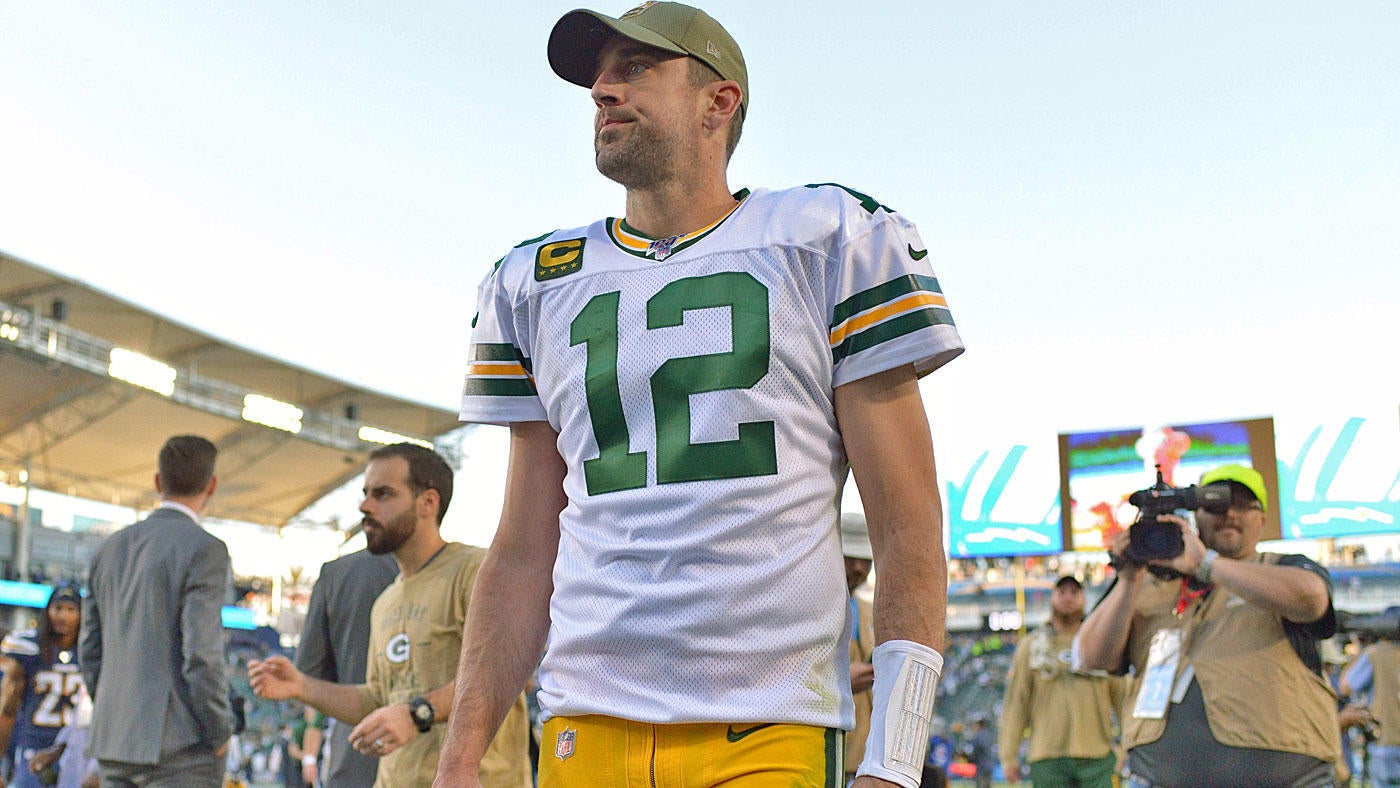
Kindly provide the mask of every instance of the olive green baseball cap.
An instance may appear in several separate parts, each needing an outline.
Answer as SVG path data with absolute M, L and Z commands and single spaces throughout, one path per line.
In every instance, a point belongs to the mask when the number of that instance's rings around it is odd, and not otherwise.
M 1259 502 L 1266 512 L 1268 508 L 1268 493 L 1262 475 L 1254 469 L 1238 464 L 1227 464 L 1208 471 L 1201 476 L 1199 484 L 1205 485 L 1217 482 L 1234 482 L 1241 485 L 1250 491 Z
M 742 93 L 741 108 L 746 114 L 749 92 L 746 64 L 738 44 L 720 24 L 702 10 L 677 2 L 646 2 L 615 18 L 585 8 L 566 13 L 554 26 L 548 41 L 548 59 L 553 70 L 563 79 L 577 85 L 591 88 L 597 76 L 599 53 L 613 34 L 668 52 L 693 57 L 709 66 L 723 78 L 738 83 Z

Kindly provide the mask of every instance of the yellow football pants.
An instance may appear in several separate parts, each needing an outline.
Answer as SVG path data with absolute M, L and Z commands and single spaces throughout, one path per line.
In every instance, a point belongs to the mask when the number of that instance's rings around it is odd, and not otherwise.
M 650 724 L 597 715 L 570 718 L 554 717 L 545 724 L 540 748 L 539 781 L 541 788 L 818 788 L 840 788 L 844 783 L 844 731 L 795 724 L 721 723 Z

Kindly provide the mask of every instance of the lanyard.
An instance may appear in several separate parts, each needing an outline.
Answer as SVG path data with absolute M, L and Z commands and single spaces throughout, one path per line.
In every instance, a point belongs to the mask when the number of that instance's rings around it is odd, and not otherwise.
M 1190 588 L 1190 577 L 1183 577 L 1177 602 L 1174 609 L 1174 613 L 1177 618 L 1182 618 L 1191 603 L 1209 593 L 1213 588 L 1213 584 L 1208 584 L 1200 588 Z

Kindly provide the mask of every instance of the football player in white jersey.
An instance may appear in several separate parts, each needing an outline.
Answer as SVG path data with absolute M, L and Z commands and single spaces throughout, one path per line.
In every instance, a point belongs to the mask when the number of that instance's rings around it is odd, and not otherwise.
M 731 193 L 725 173 L 749 103 L 743 54 L 727 31 L 702 11 L 674 2 L 646 3 L 616 19 L 583 9 L 564 15 L 551 33 L 547 55 L 556 74 L 592 91 L 597 168 L 626 187 L 625 216 L 528 240 L 506 254 L 480 288 L 462 409 L 462 420 L 509 425 L 511 442 L 505 506 L 467 624 L 454 708 L 436 786 L 477 786 L 476 765 L 510 703 L 540 659 L 540 703 L 546 717 L 539 774 L 542 786 L 825 786 L 842 782 L 841 732 L 854 724 L 848 667 L 849 621 L 837 525 L 843 481 L 853 469 L 866 512 L 877 570 L 874 720 L 857 786 L 918 785 L 944 638 L 946 568 L 931 439 L 917 381 L 964 349 L 914 225 L 865 195 L 832 184 Z

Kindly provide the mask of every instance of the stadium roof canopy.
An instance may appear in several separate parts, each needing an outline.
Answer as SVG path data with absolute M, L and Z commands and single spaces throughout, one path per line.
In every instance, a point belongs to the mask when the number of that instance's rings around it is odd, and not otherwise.
M 0 252 L 0 483 L 23 484 L 64 494 L 136 508 L 148 508 L 156 502 L 152 483 L 156 454 L 168 435 L 191 433 L 207 436 L 219 447 L 220 488 L 207 513 L 215 517 L 279 526 L 360 473 L 366 453 L 378 445 L 405 438 L 429 442 L 460 426 L 453 411 L 376 393 L 239 347 L 12 256 Z

